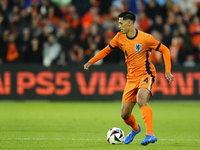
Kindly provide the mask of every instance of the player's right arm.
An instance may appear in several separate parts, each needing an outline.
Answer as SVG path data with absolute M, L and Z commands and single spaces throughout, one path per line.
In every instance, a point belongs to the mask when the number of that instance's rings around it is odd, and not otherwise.
M 89 67 L 95 63 L 99 60 L 103 59 L 105 57 L 113 50 L 110 46 L 109 44 L 108 46 L 107 46 L 102 50 L 98 53 L 85 64 L 84 67 L 85 70 L 89 70 Z
M 92 64 L 92 63 L 88 61 L 85 65 L 84 63 L 84 68 L 85 70 L 89 70 L 89 68 Z
M 110 41 L 110 42 L 107 46 L 98 53 L 85 64 L 84 63 L 84 68 L 85 70 L 89 70 L 89 67 L 95 63 L 99 60 L 100 60 L 107 56 L 114 48 L 114 47 L 118 46 L 117 43 L 117 41 L 119 33 Z

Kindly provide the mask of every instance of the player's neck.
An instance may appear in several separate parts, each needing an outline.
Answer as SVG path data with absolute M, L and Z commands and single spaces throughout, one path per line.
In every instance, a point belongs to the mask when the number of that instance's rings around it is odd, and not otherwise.
M 128 34 L 127 32 L 127 37 L 132 38 L 136 35 L 136 29 L 134 28 L 131 29 L 133 30 L 129 30 Z

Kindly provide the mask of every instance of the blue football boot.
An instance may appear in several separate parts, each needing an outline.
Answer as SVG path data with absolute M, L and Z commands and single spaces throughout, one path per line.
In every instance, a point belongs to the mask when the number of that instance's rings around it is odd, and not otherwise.
M 146 135 L 145 139 L 141 142 L 141 145 L 145 146 L 149 144 L 150 143 L 154 143 L 158 140 L 157 139 L 154 135 Z
M 141 128 L 138 124 L 139 128 L 137 132 L 134 132 L 132 129 L 131 131 L 126 137 L 124 141 L 125 144 L 128 144 L 133 141 L 134 138 L 136 134 L 138 134 L 141 130 Z

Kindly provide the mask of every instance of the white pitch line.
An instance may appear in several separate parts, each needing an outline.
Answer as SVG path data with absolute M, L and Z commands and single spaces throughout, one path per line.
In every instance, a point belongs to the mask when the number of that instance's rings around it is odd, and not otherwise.
M 98 141 L 102 141 L 107 139 L 89 139 L 85 138 L 87 139 L 81 138 L 0 138 L 1 141 L 13 140 L 20 141 L 50 141 L 54 140 L 56 141 L 67 140 L 70 141 L 68 140 L 76 141 L 80 141 L 78 140 L 85 141 L 96 141 L 94 140 Z M 158 139 L 159 142 L 159 140 L 162 141 L 200 141 L 200 139 Z M 144 140 L 142 139 L 133 139 L 136 140 Z

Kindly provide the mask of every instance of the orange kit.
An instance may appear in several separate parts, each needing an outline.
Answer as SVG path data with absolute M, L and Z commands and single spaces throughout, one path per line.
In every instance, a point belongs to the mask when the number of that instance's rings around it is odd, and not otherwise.
M 154 39 L 153 35 L 148 34 L 136 29 L 136 35 L 132 38 L 127 37 L 127 35 L 120 32 L 118 32 L 108 45 L 89 61 L 93 64 L 97 61 L 104 58 L 106 56 L 116 47 L 118 47 L 124 52 L 126 65 L 127 65 L 127 81 L 123 96 L 122 102 L 126 103 L 127 102 L 136 102 L 136 98 L 137 92 L 139 88 L 145 88 L 149 90 L 151 92 L 154 84 L 156 80 L 156 71 L 154 66 L 151 62 L 150 59 L 151 51 L 154 50 L 163 53 L 165 64 L 165 73 L 171 73 L 171 68 L 170 53 L 168 48 L 158 41 Z

